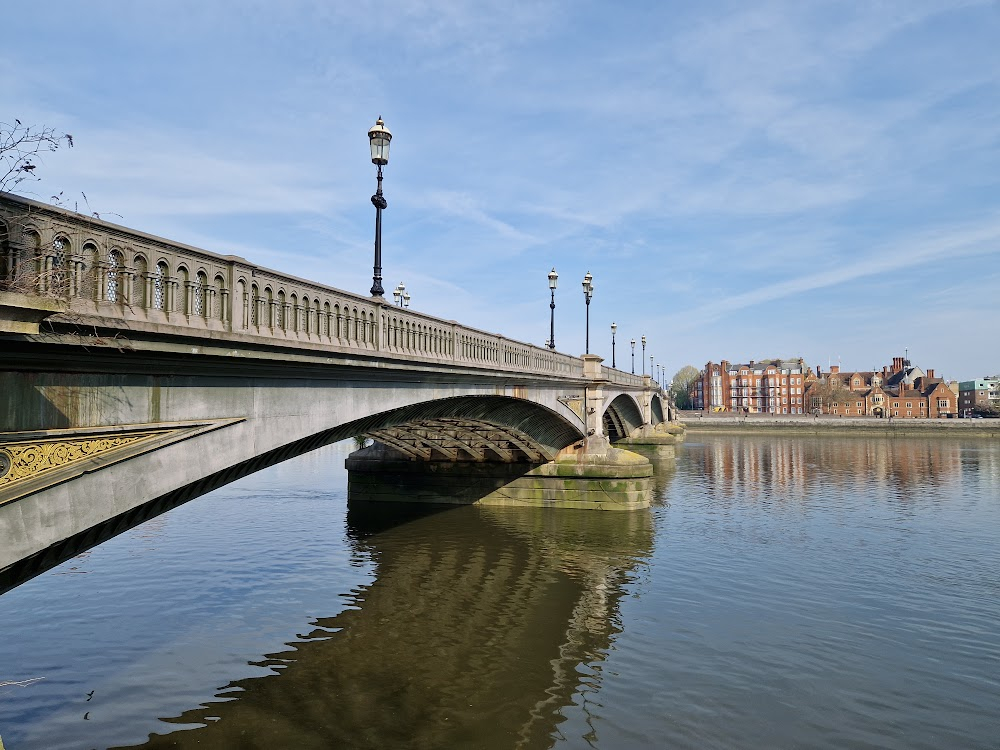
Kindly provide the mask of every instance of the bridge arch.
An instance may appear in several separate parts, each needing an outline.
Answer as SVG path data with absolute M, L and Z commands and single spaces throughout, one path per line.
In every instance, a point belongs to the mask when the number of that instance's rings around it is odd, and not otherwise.
M 665 421 L 664 407 L 660 398 L 659 395 L 654 394 L 651 399 L 651 408 L 652 424 L 658 424 Z
M 583 437 L 582 432 L 550 409 L 530 401 L 506 396 L 460 396 L 413 404 L 360 419 L 342 428 L 356 435 L 364 435 L 394 448 L 415 460 L 489 461 L 543 463 L 553 459 L 559 451 Z
M 639 405 L 631 395 L 623 393 L 613 399 L 607 406 L 603 414 L 603 422 L 605 433 L 612 442 L 628 437 L 634 431 L 642 426 L 644 420 Z

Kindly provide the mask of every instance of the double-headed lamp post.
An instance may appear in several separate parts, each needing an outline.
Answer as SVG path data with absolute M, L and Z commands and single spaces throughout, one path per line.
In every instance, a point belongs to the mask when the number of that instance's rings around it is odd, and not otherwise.
M 614 369 L 616 366 L 615 358 L 615 354 L 616 332 L 617 326 L 615 322 L 611 323 L 612 341 L 612 368 Z
M 404 284 L 401 281 L 393 292 L 393 296 L 397 305 L 401 307 L 409 307 L 410 295 L 406 289 Z
M 373 272 L 373 285 L 371 289 L 371 296 L 380 298 L 385 294 L 382 286 L 381 247 L 381 212 L 388 206 L 382 191 L 382 167 L 388 163 L 389 147 L 392 136 L 380 116 L 374 125 L 368 132 L 370 144 L 372 162 L 377 166 L 377 193 L 370 198 L 376 210 L 375 249 Z
M 594 287 L 592 282 L 594 278 L 588 270 L 582 282 L 586 305 L 586 339 L 585 354 L 589 354 L 589 307 L 593 292 Z
M 630 340 L 631 348 L 631 374 L 635 375 L 634 374 L 634 368 L 635 350 L 636 342 L 634 338 Z
M 558 275 L 554 266 L 548 275 L 548 282 L 551 296 L 550 303 L 550 338 L 547 345 L 550 349 L 554 349 L 554 312 L 555 306 L 554 297 L 554 293 L 557 286 Z
M 645 375 L 645 368 L 644 364 L 645 360 L 645 353 L 647 340 L 645 335 L 641 336 L 642 354 L 642 359 L 641 363 L 643 370 L 642 374 Z

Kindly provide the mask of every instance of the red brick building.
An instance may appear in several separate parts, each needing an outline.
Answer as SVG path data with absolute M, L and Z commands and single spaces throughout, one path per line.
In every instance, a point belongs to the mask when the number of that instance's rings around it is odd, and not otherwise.
M 895 357 L 891 366 L 883 367 L 881 371 L 842 372 L 834 365 L 826 375 L 818 367 L 816 374 L 808 379 L 806 401 L 809 413 L 830 415 L 912 418 L 948 418 L 957 416 L 957 394 L 940 378 L 936 377 L 932 369 L 925 372 L 902 357 Z
M 701 377 L 691 384 L 689 392 L 692 408 L 710 412 L 714 411 L 740 413 L 805 414 L 805 368 L 803 359 L 758 361 L 752 360 L 745 364 L 733 364 L 725 360 L 718 363 L 708 362 L 701 373 Z

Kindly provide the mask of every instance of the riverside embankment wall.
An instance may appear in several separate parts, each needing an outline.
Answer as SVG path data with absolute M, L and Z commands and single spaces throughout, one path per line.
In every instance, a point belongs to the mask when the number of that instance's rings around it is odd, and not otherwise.
M 802 416 L 739 415 L 714 415 L 708 416 L 682 415 L 681 419 L 688 433 L 760 434 L 858 436 L 977 438 L 1000 439 L 1000 420 L 980 419 L 889 419 Z

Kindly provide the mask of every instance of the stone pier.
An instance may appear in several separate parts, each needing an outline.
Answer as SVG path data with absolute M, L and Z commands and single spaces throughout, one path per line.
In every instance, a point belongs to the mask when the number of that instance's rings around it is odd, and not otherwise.
M 377 444 L 352 453 L 345 462 L 349 472 L 348 495 L 351 501 L 379 501 L 522 506 L 611 510 L 633 510 L 649 506 L 653 467 L 647 459 L 635 453 L 613 447 L 603 436 L 593 436 L 561 451 L 554 461 L 541 464 L 462 461 L 415 461 L 389 447 Z

